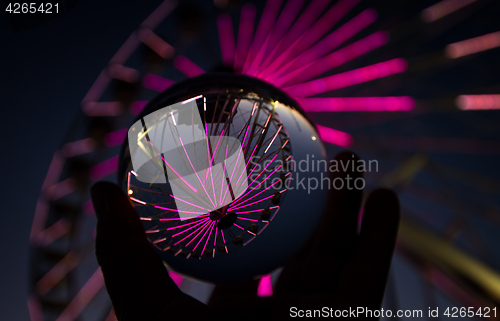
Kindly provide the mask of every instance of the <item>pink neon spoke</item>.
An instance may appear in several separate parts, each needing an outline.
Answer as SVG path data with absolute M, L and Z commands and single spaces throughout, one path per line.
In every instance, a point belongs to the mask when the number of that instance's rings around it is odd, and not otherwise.
M 263 208 L 259 209 L 253 210 L 244 211 L 234 212 L 237 214 L 244 214 L 251 213 L 260 212 L 264 210 Z
M 197 247 L 201 242 L 204 238 L 207 233 L 212 230 L 214 223 L 215 225 L 215 221 L 213 221 L 208 227 L 203 235 L 195 246 L 194 245 L 193 251 L 196 250 Z M 203 255 L 204 248 L 203 251 L 200 253 Z M 207 241 L 208 243 L 208 239 L 207 237 Z M 206 246 L 206 243 L 205 244 Z
M 280 126 L 273 138 L 272 140 L 266 149 L 265 148 L 264 154 L 267 153 L 267 152 L 271 146 L 274 142 L 276 138 L 281 130 L 283 126 Z
M 272 296 L 273 294 L 273 289 L 272 284 L 271 275 L 268 274 L 261 277 L 258 287 L 257 294 L 260 297 L 265 297 Z
M 224 234 L 222 229 L 219 230 L 221 230 L 221 234 L 223 241 L 224 245 L 226 243 L 225 240 Z
M 116 131 L 114 131 L 105 135 L 103 140 L 106 146 L 110 147 L 119 145 L 123 144 L 124 141 L 128 131 L 128 128 L 124 128 Z
M 212 223 L 214 223 L 210 228 L 210 232 L 207 238 L 203 248 L 202 250 L 202 254 L 204 253 L 209 240 L 211 236 L 212 232 L 214 229 L 215 225 L 215 221 Z
M 180 71 L 189 77 L 194 77 L 204 73 L 206 72 L 198 66 L 193 62 L 186 57 L 184 56 L 177 56 L 174 60 L 174 66 Z
M 184 230 L 172 235 L 172 239 L 173 238 L 190 230 L 207 222 L 208 219 L 209 221 L 209 218 L 205 218 L 205 219 L 199 221 L 194 225 Z
M 397 58 L 391 60 L 375 64 L 346 72 L 318 79 L 304 83 L 284 88 L 284 90 L 295 98 L 300 98 L 322 93 L 337 89 L 346 87 L 384 77 L 403 72 L 407 69 L 407 61 L 401 58 Z
M 464 110 L 491 110 L 500 109 L 500 94 L 494 95 L 461 95 L 456 98 L 456 105 L 459 109 Z
M 167 231 L 170 230 L 177 229 L 187 226 L 197 223 L 201 222 L 199 221 L 195 221 L 197 220 L 193 221 L 189 223 L 184 224 L 172 227 L 166 229 Z M 206 218 L 201 221 L 203 221 L 209 218 Z
M 387 43 L 388 41 L 388 33 L 381 31 L 379 31 L 354 43 L 343 48 L 300 68 L 298 68 L 284 75 L 276 80 L 274 84 L 278 86 L 287 86 L 303 82 L 311 79 L 327 71 L 329 71 L 347 62 L 363 55 Z
M 116 79 L 127 82 L 132 83 L 136 83 L 139 78 L 140 75 L 138 70 L 118 64 L 111 64 L 108 68 L 108 73 L 110 77 Z
M 190 205 L 194 207 L 195 207 L 205 210 L 209 210 L 205 208 L 194 204 L 184 200 L 172 194 L 169 195 L 175 199 Z
M 237 217 L 237 219 L 240 219 L 249 221 L 258 222 L 258 220 L 256 219 L 245 218 L 241 217 Z
M 118 159 L 118 155 L 115 156 L 96 165 L 89 169 L 89 176 L 92 181 L 95 181 L 103 178 L 111 174 L 117 170 Z
M 264 173 L 278 155 L 275 155 L 272 159 L 266 166 L 258 175 L 249 185 L 249 186 L 253 184 L 260 176 L 263 172 Z M 258 165 L 259 164 L 256 164 L 248 176 L 252 176 L 251 175 Z
M 160 221 L 177 221 L 182 219 L 179 217 L 175 218 L 163 218 L 157 219 Z M 209 216 L 209 214 L 204 214 L 199 216 L 186 218 L 183 220 L 188 220 L 195 219 L 197 220 L 201 218 Z M 151 221 L 151 218 L 147 219 L 148 218 L 141 218 L 141 220 L 147 220 Z
M 253 202 L 245 205 L 236 207 L 237 208 L 233 208 L 230 210 L 234 210 L 244 208 L 255 204 L 261 202 L 270 198 L 274 196 L 275 195 L 270 195 L 266 197 Z
M 254 150 L 252 152 L 245 165 L 245 169 L 246 169 L 251 161 L 257 147 L 257 145 L 255 145 Z M 243 174 L 247 171 L 243 170 L 238 179 L 236 183 L 237 186 L 243 176 Z M 247 177 L 251 175 L 250 173 L 248 176 L 247 174 Z
M 243 230 L 246 230 L 244 228 L 235 223 L 232 224 L 239 228 Z
M 274 171 L 258 184 L 251 189 L 251 190 L 246 193 L 241 197 L 238 199 L 241 199 L 253 191 L 253 190 L 259 186 L 275 173 L 280 167 L 281 169 L 281 165 L 279 165 Z M 253 182 L 252 180 L 252 183 L 248 185 L 250 186 Z M 258 175 L 260 176 L 260 175 L 262 172 Z
M 199 235 L 208 227 L 213 223 L 213 221 L 209 221 L 208 223 L 207 221 L 207 224 L 203 226 L 201 230 L 185 245 L 186 247 L 190 245 L 189 244 L 195 240 L 198 236 Z
M 264 9 L 256 31 L 255 36 L 253 40 L 248 54 L 245 61 L 242 73 L 246 73 L 257 53 L 263 44 L 270 32 L 270 30 L 276 19 L 276 17 L 280 8 L 282 0 L 267 0 L 266 5 Z
M 175 246 L 182 242 L 187 238 L 201 229 L 207 226 L 212 221 L 208 220 L 206 222 L 188 235 L 184 237 L 184 238 L 180 240 L 173 244 L 175 245 Z M 182 232 L 176 233 L 178 234 L 171 236 L 174 237 L 181 234 L 186 231 L 192 229 L 190 228 Z
M 153 207 L 160 209 L 161 209 L 172 212 L 186 213 L 191 214 L 203 214 L 207 212 L 202 213 L 200 212 L 186 211 L 175 209 L 163 207 L 156 205 Z
M 182 182 L 183 182 L 192 190 L 196 193 L 198 192 L 197 189 L 192 186 L 187 182 L 184 179 L 181 175 L 176 172 L 164 158 L 161 154 L 158 154 L 166 165 L 176 174 L 176 176 L 180 178 Z
M 292 56 L 296 56 L 300 54 L 304 51 L 308 49 L 315 43 L 319 40 L 341 19 L 360 1 L 358 0 L 341 0 L 331 7 L 328 12 L 323 15 L 316 23 L 303 33 L 304 35 L 300 40 L 293 51 Z M 265 72 L 265 68 L 261 70 Z
M 244 71 L 247 75 L 256 76 L 257 76 L 258 72 L 258 67 L 262 61 L 266 49 L 268 45 L 268 43 L 270 39 L 270 34 L 266 39 L 263 45 L 261 46 L 253 60 L 250 64 L 252 64 L 250 66 L 246 72 Z
M 421 13 L 421 17 L 424 22 L 430 23 L 435 21 L 455 11 L 478 0 L 459 0 L 461 1 L 453 0 L 443 0 L 425 9 Z
M 237 42 L 236 52 L 234 62 L 234 69 L 236 72 L 240 72 L 245 62 L 246 56 L 250 47 L 252 41 L 254 29 L 254 23 L 256 12 L 255 7 L 251 4 L 245 4 L 242 8 L 241 12 L 241 16 L 238 35 Z
M 219 227 L 215 226 L 215 230 L 214 243 L 214 247 L 215 247 L 217 240 L 217 236 L 218 228 Z
M 214 223 L 210 228 L 210 233 L 208 233 L 208 236 L 206 242 L 205 240 L 205 245 L 203 246 L 203 250 L 201 250 L 201 253 L 205 253 L 205 249 L 207 248 L 208 241 L 210 240 L 210 236 L 212 236 L 212 232 L 214 229 L 214 227 L 217 231 L 217 229 L 215 225 L 215 221 Z
M 326 55 L 375 21 L 377 16 L 376 12 L 372 9 L 366 9 L 358 15 L 320 41 L 311 48 L 290 60 L 287 64 L 271 75 L 265 78 L 272 80 L 286 72 L 288 70 L 293 70 L 309 64 L 310 63 Z
M 88 116 L 115 116 L 119 115 L 123 112 L 123 108 L 120 102 L 86 102 L 82 107 L 84 113 Z
M 450 44 L 446 46 L 445 51 L 446 56 L 453 59 L 480 52 L 494 48 L 500 47 L 500 31 L 484 35 L 470 39 Z
M 226 174 L 225 165 L 222 165 L 221 168 L 223 168 L 222 175 L 221 193 L 220 194 L 220 204 L 223 204 L 223 195 L 224 185 L 227 185 L 227 183 L 225 179 L 224 178 Z M 225 158 L 224 157 L 225 161 L 227 159 L 228 151 L 228 145 L 226 145 L 226 149 Z M 226 195 L 224 192 L 224 200 L 226 196 Z M 228 188 L 229 190 L 229 185 Z
M 298 0 L 294 1 L 288 1 L 284 9 L 280 15 L 276 23 L 270 36 L 269 43 L 265 51 L 265 56 L 268 57 L 274 56 L 275 51 L 278 49 L 279 42 L 281 41 L 292 24 L 303 5 L 304 0 Z M 259 70 L 266 67 L 271 59 L 266 59 L 263 65 L 257 66 Z
M 233 28 L 231 18 L 228 13 L 221 13 L 217 19 L 217 23 L 221 48 L 222 58 L 223 62 L 226 67 L 232 67 L 234 63 L 235 46 L 235 42 L 233 32 Z
M 151 30 L 146 28 L 141 28 L 138 35 L 140 40 L 155 52 L 161 57 L 165 59 L 169 59 L 174 55 L 175 51 L 173 47 L 160 37 Z
M 183 145 L 182 139 L 180 136 L 179 139 L 180 141 L 186 156 L 199 182 L 208 198 L 214 207 L 216 206 L 210 197 L 208 193 L 205 188 L 205 186 L 202 182 L 198 174 L 191 161 L 184 144 Z
M 212 157 L 210 161 L 211 163 L 212 164 L 215 157 L 218 152 L 219 151 L 217 151 L 221 140 L 220 140 L 224 133 L 225 129 L 224 128 L 219 136 L 216 146 L 212 154 Z
M 295 43 L 314 22 L 323 11 L 331 0 L 315 0 L 310 3 L 305 12 L 300 15 L 298 19 L 284 37 L 282 41 L 276 46 L 278 47 L 275 53 L 281 55 L 277 57 L 273 55 L 268 56 L 268 60 L 264 62 L 263 67 L 265 70 L 269 69 L 272 71 L 279 67 L 286 57 L 291 51 L 287 51 L 293 43 Z M 273 63 L 269 64 L 272 58 Z M 282 55 L 286 52 L 285 56 Z
M 305 37 L 303 37 L 301 43 L 297 48 L 301 50 L 305 50 L 307 49 L 319 40 L 337 23 L 361 0 L 340 0 L 327 11 L 329 12 L 326 13 L 305 32 Z
M 230 210 L 240 208 L 239 206 L 243 204 L 264 192 L 272 187 L 278 183 L 280 181 L 276 181 L 271 185 L 267 187 L 263 190 L 251 197 L 247 199 L 242 202 L 240 202 L 237 204 L 232 204 L 234 205 L 230 207 Z M 238 199 L 241 200 L 241 199 L 242 198 Z
M 156 75 L 151 74 L 147 74 L 143 77 L 142 82 L 143 86 L 150 89 L 160 92 L 164 91 L 165 90 L 172 85 L 172 84 L 176 82 Z
M 234 167 L 232 171 L 231 175 L 229 179 L 229 184 L 232 184 L 234 186 L 238 186 L 234 184 L 232 180 L 235 172 L 236 171 L 236 167 L 238 167 L 238 162 L 241 155 L 241 153 L 239 152 L 235 162 Z M 230 187 L 228 185 L 226 190 L 224 194 L 224 199 L 225 199 Z M 244 172 L 245 171 L 241 172 L 244 173 Z
M 325 142 L 337 145 L 343 147 L 348 147 L 352 145 L 352 140 L 353 142 L 352 136 L 348 134 L 338 130 L 331 128 L 318 125 L 317 124 L 318 133 L 322 140 Z
M 208 126 L 205 126 L 206 137 L 207 143 L 207 153 L 208 159 L 206 160 L 210 162 L 208 165 L 210 175 L 211 179 L 214 201 L 217 202 L 217 198 L 216 198 L 214 182 L 213 175 L 212 166 L 213 162 L 210 160 L 211 158 L 209 141 L 208 128 Z M 207 177 L 205 178 L 205 182 L 208 178 L 208 173 L 207 171 Z M 218 204 L 214 205 L 217 206 L 217 205 Z
M 305 98 L 297 100 L 306 112 L 359 112 L 364 111 L 368 112 L 383 111 L 411 111 L 415 106 L 415 101 L 412 97 L 406 96 L 400 97 L 339 97 L 317 98 Z

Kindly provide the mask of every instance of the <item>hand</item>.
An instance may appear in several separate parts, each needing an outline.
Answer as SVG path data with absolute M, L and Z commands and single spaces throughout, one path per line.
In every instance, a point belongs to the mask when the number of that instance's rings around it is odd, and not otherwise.
M 258 281 L 254 280 L 242 284 L 218 285 L 215 289 L 208 306 L 181 292 L 170 278 L 162 262 L 145 236 L 144 230 L 136 212 L 128 198 L 115 183 L 99 182 L 90 189 L 97 218 L 96 255 L 104 276 L 106 286 L 118 319 L 122 321 L 177 320 L 199 317 L 214 319 L 242 319 L 272 316 L 276 318 L 289 317 L 291 306 L 300 309 L 320 309 L 324 307 L 341 310 L 362 307 L 374 310 L 380 309 L 396 238 L 399 219 L 399 202 L 396 193 L 386 189 L 378 189 L 370 195 L 364 206 L 361 228 L 358 235 L 358 218 L 363 196 L 361 190 L 332 190 L 327 208 L 317 232 L 300 253 L 285 266 L 271 297 L 257 297 Z M 355 179 L 363 174 L 356 172 L 334 173 L 338 178 L 349 175 Z M 352 153 L 344 152 L 335 158 L 340 161 L 352 160 Z

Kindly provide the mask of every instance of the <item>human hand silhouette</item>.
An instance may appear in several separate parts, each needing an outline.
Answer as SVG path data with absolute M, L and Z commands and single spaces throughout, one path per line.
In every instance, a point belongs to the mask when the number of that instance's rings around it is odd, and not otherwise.
M 169 276 L 162 262 L 145 236 L 144 230 L 135 209 L 125 194 L 117 185 L 106 182 L 97 182 L 91 189 L 91 195 L 97 217 L 96 256 L 103 273 L 107 290 L 119 321 L 177 320 L 194 318 L 225 319 L 285 318 L 290 316 L 291 306 L 302 310 L 327 308 L 342 310 L 359 307 L 375 310 L 380 308 L 382 301 L 396 238 L 399 219 L 399 200 L 395 193 L 386 189 L 379 189 L 370 194 L 364 206 L 361 227 L 358 234 L 358 220 L 364 192 L 356 189 L 331 190 L 326 211 L 314 236 L 296 256 L 285 265 L 271 297 L 257 297 L 258 279 L 236 284 L 217 284 L 208 306 L 181 292 Z M 336 172 L 333 177 L 345 178 L 348 174 L 354 179 L 363 175 L 358 172 Z M 335 157 L 339 161 L 352 160 L 352 153 L 344 152 Z

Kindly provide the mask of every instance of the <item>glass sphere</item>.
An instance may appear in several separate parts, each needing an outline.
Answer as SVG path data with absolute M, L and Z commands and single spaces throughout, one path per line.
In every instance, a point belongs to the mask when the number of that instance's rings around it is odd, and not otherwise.
M 142 220 L 147 236 L 164 262 L 175 271 L 194 278 L 215 283 L 243 281 L 269 272 L 286 263 L 309 239 L 317 226 L 327 197 L 325 189 L 310 190 L 295 182 L 314 178 L 319 181 L 327 174 L 316 171 L 296 171 L 300 161 L 325 160 L 325 149 L 314 127 L 297 103 L 280 90 L 258 79 L 240 75 L 218 73 L 203 75 L 177 83 L 148 103 L 131 127 L 120 154 L 119 179 Z

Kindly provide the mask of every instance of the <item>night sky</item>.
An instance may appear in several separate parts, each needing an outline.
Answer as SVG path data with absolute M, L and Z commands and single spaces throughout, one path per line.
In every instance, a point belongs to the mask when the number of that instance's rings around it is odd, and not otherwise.
M 114 53 L 130 34 L 162 1 L 108 1 L 86 0 L 78 3 L 73 9 L 51 21 L 24 31 L 12 32 L 5 12 L 0 13 L 0 30 L 2 42 L 0 54 L 2 80 L 0 105 L 3 121 L 1 150 L 2 173 L 1 198 L 3 204 L 0 227 L 1 242 L 0 289 L 0 320 L 29 320 L 26 302 L 29 276 L 29 248 L 28 239 L 38 196 L 53 154 L 58 147 L 85 94 Z

